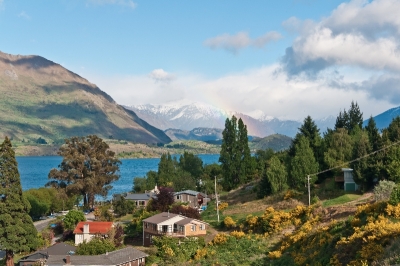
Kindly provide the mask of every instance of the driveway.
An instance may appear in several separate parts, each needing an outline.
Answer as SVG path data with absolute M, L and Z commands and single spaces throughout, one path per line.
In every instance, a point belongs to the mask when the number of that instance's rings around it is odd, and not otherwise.
M 34 222 L 34 225 L 38 232 L 39 232 L 43 231 L 46 227 L 47 228 L 51 221 L 52 222 L 56 220 L 54 219 L 45 219 L 47 220 L 42 220 Z

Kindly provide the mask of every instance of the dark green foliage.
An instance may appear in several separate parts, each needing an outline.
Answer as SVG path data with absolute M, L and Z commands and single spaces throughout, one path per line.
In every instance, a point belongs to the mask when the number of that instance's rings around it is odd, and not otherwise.
M 400 140 L 400 116 L 396 116 L 398 117 L 393 118 L 392 122 L 389 125 L 387 129 L 388 137 L 391 142 L 396 142 Z
M 225 124 L 225 128 L 222 134 L 223 135 L 223 139 L 221 147 L 219 162 L 221 163 L 222 171 L 224 179 L 223 181 L 223 185 L 226 190 L 230 190 L 237 187 L 250 179 L 252 174 L 254 174 L 255 166 L 255 162 L 250 154 L 250 150 L 248 145 L 247 128 L 243 123 L 242 119 L 237 120 L 236 116 L 232 116 L 232 119 L 227 118 Z
M 4 141 L 0 146 L 0 247 L 7 252 L 6 260 L 8 266 L 16 252 L 34 250 L 38 245 L 37 232 L 34 226 L 31 218 L 28 213 L 30 208 L 29 203 L 23 196 L 17 164 L 10 140 L 6 137 Z
M 274 134 L 263 138 L 259 138 L 255 137 L 249 142 L 249 146 L 251 150 L 266 150 L 271 149 L 276 152 L 289 149 L 292 143 L 292 138 L 289 137 L 284 135 L 278 134 Z
M 173 159 L 171 155 L 168 153 L 166 154 L 162 154 L 158 167 L 157 184 L 157 185 L 162 186 L 171 186 L 173 182 L 173 180 L 176 175 L 176 168 L 177 162 L 175 158 Z
M 158 211 L 163 212 L 168 211 L 170 207 L 174 202 L 174 192 L 172 188 L 166 187 L 161 187 L 159 188 L 159 192 L 156 197 L 157 198 L 152 199 L 149 204 L 148 207 L 151 211 Z
M 46 140 L 40 137 L 36 140 L 37 145 L 38 144 L 48 144 Z
M 206 165 L 204 166 L 204 170 L 202 175 L 200 179 L 201 180 L 201 184 L 199 184 L 198 191 L 200 191 L 207 194 L 211 194 L 215 193 L 215 189 L 214 184 L 215 179 L 219 180 L 222 179 L 222 172 L 221 167 L 219 164 L 215 163 L 214 164 Z M 218 186 L 220 186 L 219 183 L 217 188 L 219 192 L 223 188 Z
M 114 181 L 119 179 L 118 171 L 121 162 L 114 157 L 115 153 L 109 150 L 109 146 L 100 138 L 94 135 L 90 135 L 86 137 L 74 137 L 65 140 L 65 145 L 61 146 L 58 154 L 64 158 L 58 169 L 52 169 L 49 174 L 49 179 L 53 179 L 59 187 L 66 186 L 67 193 L 83 196 L 85 206 L 94 206 L 94 195 L 106 196 L 112 187 L 111 184 Z
M 339 128 L 335 131 L 330 132 L 326 137 L 326 141 L 325 142 L 326 146 L 324 156 L 325 161 L 328 167 L 335 167 L 343 165 L 346 162 L 350 161 L 352 157 L 352 146 L 353 142 L 346 129 L 342 128 Z
M 115 246 L 113 242 L 113 240 L 100 238 L 95 237 L 90 241 L 86 243 L 86 242 L 79 244 L 75 252 L 79 255 L 97 255 L 104 254 L 107 252 L 113 251 L 115 250 Z
M 381 148 L 381 137 L 377 128 L 376 125 L 375 121 L 372 116 L 371 116 L 368 121 L 368 123 L 365 129 L 367 131 L 368 137 L 372 151 L 376 151 Z
M 318 172 L 318 164 L 315 159 L 314 154 L 312 150 L 306 137 L 300 136 L 298 143 L 295 146 L 295 154 L 291 161 L 291 169 L 289 179 L 289 183 L 292 188 L 300 189 L 304 187 L 306 183 L 306 179 L 307 175 L 310 175 Z M 316 177 L 313 175 L 310 182 L 313 183 L 316 181 Z
M 82 211 L 74 210 L 70 210 L 64 218 L 63 223 L 64 221 L 64 227 L 67 229 L 73 230 L 77 224 L 81 221 L 86 221 L 86 219 L 83 212 Z
M 202 174 L 203 170 L 203 163 L 202 159 L 195 155 L 191 153 L 189 153 L 185 151 L 183 155 L 180 156 L 178 166 L 179 164 L 180 169 L 187 172 L 191 174 L 197 181 Z
M 120 197 L 120 199 L 118 200 L 113 201 L 113 206 L 114 214 L 118 215 L 119 216 L 123 216 L 129 213 L 132 213 L 135 208 L 135 202 L 128 200 L 127 201 L 124 197 Z
M 347 113 L 345 109 L 342 114 L 342 112 L 340 112 L 336 120 L 335 126 L 335 130 L 337 130 L 340 128 L 345 128 L 348 132 L 352 133 L 352 132 L 355 128 L 356 127 L 362 128 L 363 119 L 363 115 L 357 103 L 357 102 L 352 101 L 348 112 Z
M 285 165 L 281 162 L 277 156 L 273 156 L 268 162 L 269 167 L 267 169 L 264 175 L 260 181 L 258 191 L 258 196 L 259 198 L 285 190 L 288 187 L 287 182 L 287 175 L 288 177 L 287 171 Z
M 368 165 L 368 158 L 365 158 L 352 162 L 350 166 L 353 170 L 353 177 L 356 183 L 360 185 L 364 189 L 368 189 L 373 186 L 373 181 L 374 175 L 367 175 Z M 366 156 L 371 150 L 369 141 L 368 136 L 366 132 L 359 131 L 359 132 L 355 137 L 355 141 L 353 147 L 353 160 Z

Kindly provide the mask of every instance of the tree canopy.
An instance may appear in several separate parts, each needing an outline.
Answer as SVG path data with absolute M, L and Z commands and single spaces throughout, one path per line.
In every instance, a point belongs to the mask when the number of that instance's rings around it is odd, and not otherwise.
M 109 149 L 108 144 L 95 135 L 90 135 L 86 137 L 74 137 L 65 140 L 65 144 L 61 146 L 58 154 L 63 157 L 63 160 L 57 169 L 52 169 L 48 176 L 54 182 L 48 182 L 52 185 L 60 187 L 66 187 L 66 191 L 69 193 L 83 196 L 85 206 L 92 205 L 93 207 L 95 195 L 106 196 L 112 187 L 111 183 L 119 179 L 118 171 L 121 162 L 115 157 L 115 153 Z
M 225 128 L 222 133 L 223 137 L 221 148 L 219 161 L 221 164 L 223 176 L 223 185 L 225 189 L 229 190 L 233 189 L 247 181 L 255 168 L 253 159 L 251 156 L 248 144 L 247 128 L 240 117 L 239 122 L 236 117 L 233 115 L 231 119 L 227 118 L 225 124 Z
M 31 218 L 29 215 L 30 206 L 28 201 L 23 196 L 19 172 L 17 166 L 17 162 L 15 158 L 15 154 L 12 148 L 11 141 L 6 137 L 4 141 L 0 146 L 0 248 L 6 251 L 6 265 L 14 265 L 13 259 L 15 252 L 34 250 L 38 245 L 37 236 L 37 231 L 34 226 Z

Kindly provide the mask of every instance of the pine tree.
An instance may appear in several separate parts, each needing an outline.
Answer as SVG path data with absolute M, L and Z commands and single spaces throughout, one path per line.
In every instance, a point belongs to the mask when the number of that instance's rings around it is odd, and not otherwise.
M 356 183 L 360 185 L 365 189 L 367 189 L 371 187 L 373 183 L 373 176 L 368 174 L 368 169 L 369 165 L 368 158 L 363 158 L 353 162 L 350 165 L 353 170 L 353 177 Z M 355 138 L 353 148 L 353 154 L 352 159 L 354 160 L 362 157 L 367 155 L 371 150 L 367 132 L 360 131 Z M 356 127 L 358 128 L 358 124 Z
M 359 106 L 358 106 L 357 102 L 352 101 L 351 104 L 348 114 L 349 120 L 348 118 L 348 123 L 347 128 L 349 132 L 352 132 L 355 128 L 356 127 L 362 128 L 363 120 L 363 114 L 360 110 Z
M 380 149 L 382 144 L 381 141 L 381 137 L 377 128 L 376 125 L 375 121 L 372 116 L 371 116 L 368 121 L 368 123 L 365 129 L 367 131 L 370 144 L 372 151 L 376 151 Z
M 27 200 L 23 197 L 21 183 L 14 152 L 10 140 L 6 137 L 4 141 L 0 146 L 0 248 L 6 251 L 6 265 L 9 266 L 14 265 L 13 259 L 15 252 L 25 251 L 29 251 L 37 248 L 38 242 L 36 237 L 37 231 L 34 226 L 31 217 L 28 215 L 30 206 Z
M 162 154 L 160 160 L 158 167 L 157 181 L 157 185 L 160 186 L 167 186 L 171 187 L 173 186 L 173 182 L 176 176 L 176 168 L 177 162 L 175 158 L 173 159 L 171 155 L 168 153 L 166 154 Z

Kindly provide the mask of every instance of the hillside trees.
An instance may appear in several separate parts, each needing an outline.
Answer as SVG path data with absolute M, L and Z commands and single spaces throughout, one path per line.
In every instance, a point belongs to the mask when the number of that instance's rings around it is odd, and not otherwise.
M 287 187 L 287 171 L 285 165 L 281 162 L 277 156 L 273 156 L 268 162 L 269 166 L 265 173 L 260 182 L 258 193 L 258 197 L 261 198 L 270 194 L 274 194 L 281 191 L 285 190 Z
M 74 137 L 65 140 L 65 144 L 61 146 L 58 154 L 64 158 L 58 169 L 52 169 L 48 175 L 49 179 L 53 179 L 53 183 L 59 187 L 65 187 L 67 192 L 71 194 L 82 195 L 83 197 L 85 206 L 92 205 L 93 207 L 95 195 L 106 196 L 112 187 L 111 183 L 119 179 L 118 171 L 121 162 L 115 157 L 115 153 L 110 150 L 108 144 L 98 137 L 94 135 L 90 135 L 86 137 Z
M 0 248 L 6 251 L 6 265 L 9 266 L 14 265 L 13 258 L 16 252 L 33 250 L 39 245 L 36 236 L 37 232 L 34 226 L 31 218 L 28 213 L 30 208 L 29 203 L 23 196 L 19 172 L 17 166 L 17 162 L 15 158 L 15 154 L 12 148 L 11 141 L 6 137 L 2 144 L 0 146 Z
M 307 175 L 312 174 L 318 172 L 318 164 L 314 156 L 313 150 L 312 150 L 306 137 L 300 136 L 298 143 L 295 146 L 295 154 L 291 161 L 291 167 L 289 183 L 294 188 L 299 188 L 304 187 L 306 180 Z M 315 175 L 310 182 L 315 182 Z
M 247 181 L 253 173 L 255 164 L 251 156 L 249 147 L 248 146 L 247 127 L 243 123 L 242 119 L 237 120 L 237 118 L 233 115 L 231 119 L 227 118 L 225 124 L 225 128 L 222 133 L 223 137 L 221 148 L 219 161 L 221 164 L 223 176 L 223 185 L 226 190 L 230 190 L 233 189 Z

